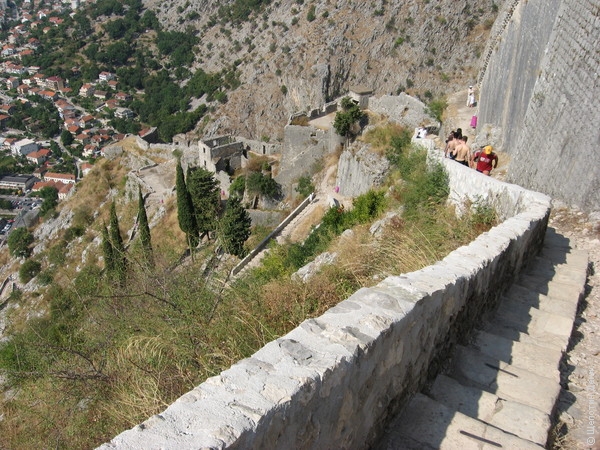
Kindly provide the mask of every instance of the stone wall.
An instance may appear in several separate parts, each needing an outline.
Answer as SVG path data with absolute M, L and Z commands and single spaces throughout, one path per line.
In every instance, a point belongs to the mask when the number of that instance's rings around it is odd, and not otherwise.
M 597 104 L 600 93 L 598 69 L 600 62 L 598 47 L 600 40 L 600 3 L 596 0 L 550 0 L 543 2 L 521 1 L 515 9 L 511 20 L 491 57 L 482 83 L 479 113 L 479 124 L 501 128 L 500 149 L 510 154 L 512 158 L 507 179 L 528 188 L 538 190 L 589 211 L 600 211 L 600 166 L 596 163 L 600 157 L 600 116 Z
M 344 151 L 340 156 L 336 180 L 336 184 L 339 188 L 339 192 L 343 195 L 349 197 L 357 197 L 380 185 L 384 181 L 389 169 L 389 163 L 385 157 L 381 157 L 371 151 L 368 145 L 361 145 L 356 143 L 348 149 Z
M 250 449 L 367 448 L 382 430 L 388 417 L 402 407 L 409 396 L 421 388 L 438 363 L 446 358 L 449 346 L 467 334 L 467 329 L 478 321 L 484 309 L 491 308 L 503 290 L 540 248 L 546 230 L 550 201 L 546 196 L 495 180 L 441 157 L 439 150 L 431 150 L 431 158 L 445 165 L 450 175 L 453 201 L 460 202 L 485 192 L 507 216 L 505 221 L 466 246 L 461 247 L 436 264 L 416 272 L 387 278 L 376 286 L 360 290 L 318 318 L 308 320 L 286 335 L 268 344 L 249 358 L 243 360 L 184 395 L 164 411 L 132 429 L 121 434 L 100 448 L 239 448 Z
M 287 125 L 284 130 L 284 140 L 281 157 L 280 166 L 282 169 L 274 178 L 282 187 L 284 195 L 294 196 L 292 185 L 302 176 L 308 175 L 312 177 L 313 171 L 313 166 L 325 156 L 332 152 L 331 139 L 332 132 L 321 130 L 308 126 Z
M 395 122 L 412 128 L 421 126 L 430 127 L 433 129 L 439 128 L 440 124 L 426 112 L 426 105 L 419 100 L 404 93 L 397 95 L 384 95 L 380 97 L 369 97 L 369 110 L 376 113 L 389 118 Z

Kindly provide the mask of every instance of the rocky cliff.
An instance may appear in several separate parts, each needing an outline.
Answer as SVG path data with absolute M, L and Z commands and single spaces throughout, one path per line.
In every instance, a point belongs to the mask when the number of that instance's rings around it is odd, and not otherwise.
M 433 2 L 419 0 L 360 2 L 345 0 L 306 2 L 299 0 L 287 0 L 270 3 L 262 12 L 235 26 L 218 22 L 218 7 L 236 2 L 174 0 L 169 3 L 153 0 L 143 0 L 146 6 L 156 11 L 161 23 L 170 29 L 197 31 L 200 40 L 196 61 L 205 71 L 215 72 L 236 62 L 242 84 L 237 90 L 228 94 L 229 101 L 212 114 L 213 124 L 202 131 L 220 134 L 228 132 L 252 138 L 267 137 L 281 141 L 283 128 L 290 114 L 321 106 L 328 101 L 346 93 L 350 85 L 364 85 L 374 89 L 374 95 L 394 93 L 405 90 L 409 93 L 427 99 L 461 88 L 475 81 L 478 71 L 478 62 L 497 11 L 495 3 L 488 0 L 441 0 Z

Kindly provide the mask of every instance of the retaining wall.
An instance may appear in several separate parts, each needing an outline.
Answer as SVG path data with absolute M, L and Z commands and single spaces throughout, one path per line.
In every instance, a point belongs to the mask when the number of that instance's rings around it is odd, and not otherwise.
M 115 448 L 176 449 L 207 448 L 281 449 L 366 448 L 374 441 L 389 416 L 402 407 L 408 397 L 418 390 L 446 357 L 450 345 L 464 337 L 486 308 L 490 308 L 530 258 L 537 253 L 543 240 L 550 208 L 550 199 L 546 196 L 492 179 L 440 156 L 440 151 L 431 150 L 432 159 L 445 165 L 450 175 L 451 199 L 457 202 L 483 195 L 499 207 L 506 220 L 468 245 L 461 247 L 436 264 L 412 273 L 390 277 L 373 287 L 360 290 L 318 318 L 308 320 L 286 335 L 268 344 L 249 358 L 243 360 L 184 395 L 164 411 L 100 447 L 105 450 Z

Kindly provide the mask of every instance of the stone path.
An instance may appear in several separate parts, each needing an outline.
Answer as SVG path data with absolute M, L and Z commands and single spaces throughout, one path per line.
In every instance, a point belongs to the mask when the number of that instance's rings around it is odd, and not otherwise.
M 405 449 L 494 449 L 498 448 L 527 449 L 545 448 L 551 427 L 551 417 L 560 393 L 560 362 L 567 349 L 579 300 L 583 298 L 587 274 L 588 256 L 586 251 L 574 249 L 570 240 L 548 228 L 542 252 L 502 298 L 493 317 L 476 331 L 470 344 L 466 346 L 458 346 L 446 372 L 440 375 L 421 393 L 416 393 L 406 408 L 388 425 L 387 434 L 374 448 L 378 450 Z

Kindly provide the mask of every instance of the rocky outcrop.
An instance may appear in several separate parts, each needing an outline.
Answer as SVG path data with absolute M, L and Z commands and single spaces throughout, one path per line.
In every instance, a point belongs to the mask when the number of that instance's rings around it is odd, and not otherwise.
M 347 93 L 350 85 L 364 85 L 373 88 L 376 95 L 396 93 L 405 89 L 424 98 L 428 91 L 434 96 L 453 91 L 475 81 L 479 59 L 496 12 L 488 0 L 441 0 L 434 2 L 394 0 L 386 2 L 354 2 L 347 0 L 314 3 L 289 0 L 269 3 L 263 13 L 251 15 L 248 21 L 232 26 L 226 23 L 211 24 L 223 3 L 214 0 L 194 2 L 175 0 L 167 4 L 158 0 L 144 0 L 144 5 L 156 11 L 160 22 L 168 28 L 182 30 L 197 29 L 200 40 L 197 56 L 197 66 L 208 72 L 216 72 L 229 67 L 235 62 L 240 75 L 241 87 L 228 93 L 229 103 L 218 106 L 212 117 L 216 126 L 207 125 L 202 133 L 241 135 L 256 139 L 267 135 L 273 140 L 281 140 L 283 127 L 292 113 L 309 110 Z M 310 7 L 315 7 L 315 19 L 310 22 L 307 18 Z
M 353 197 L 363 194 L 374 188 L 381 185 L 389 169 L 389 164 L 386 158 L 373 153 L 368 145 L 352 146 L 350 149 L 342 153 L 339 160 L 336 184 L 339 188 L 339 192 L 344 196 Z

